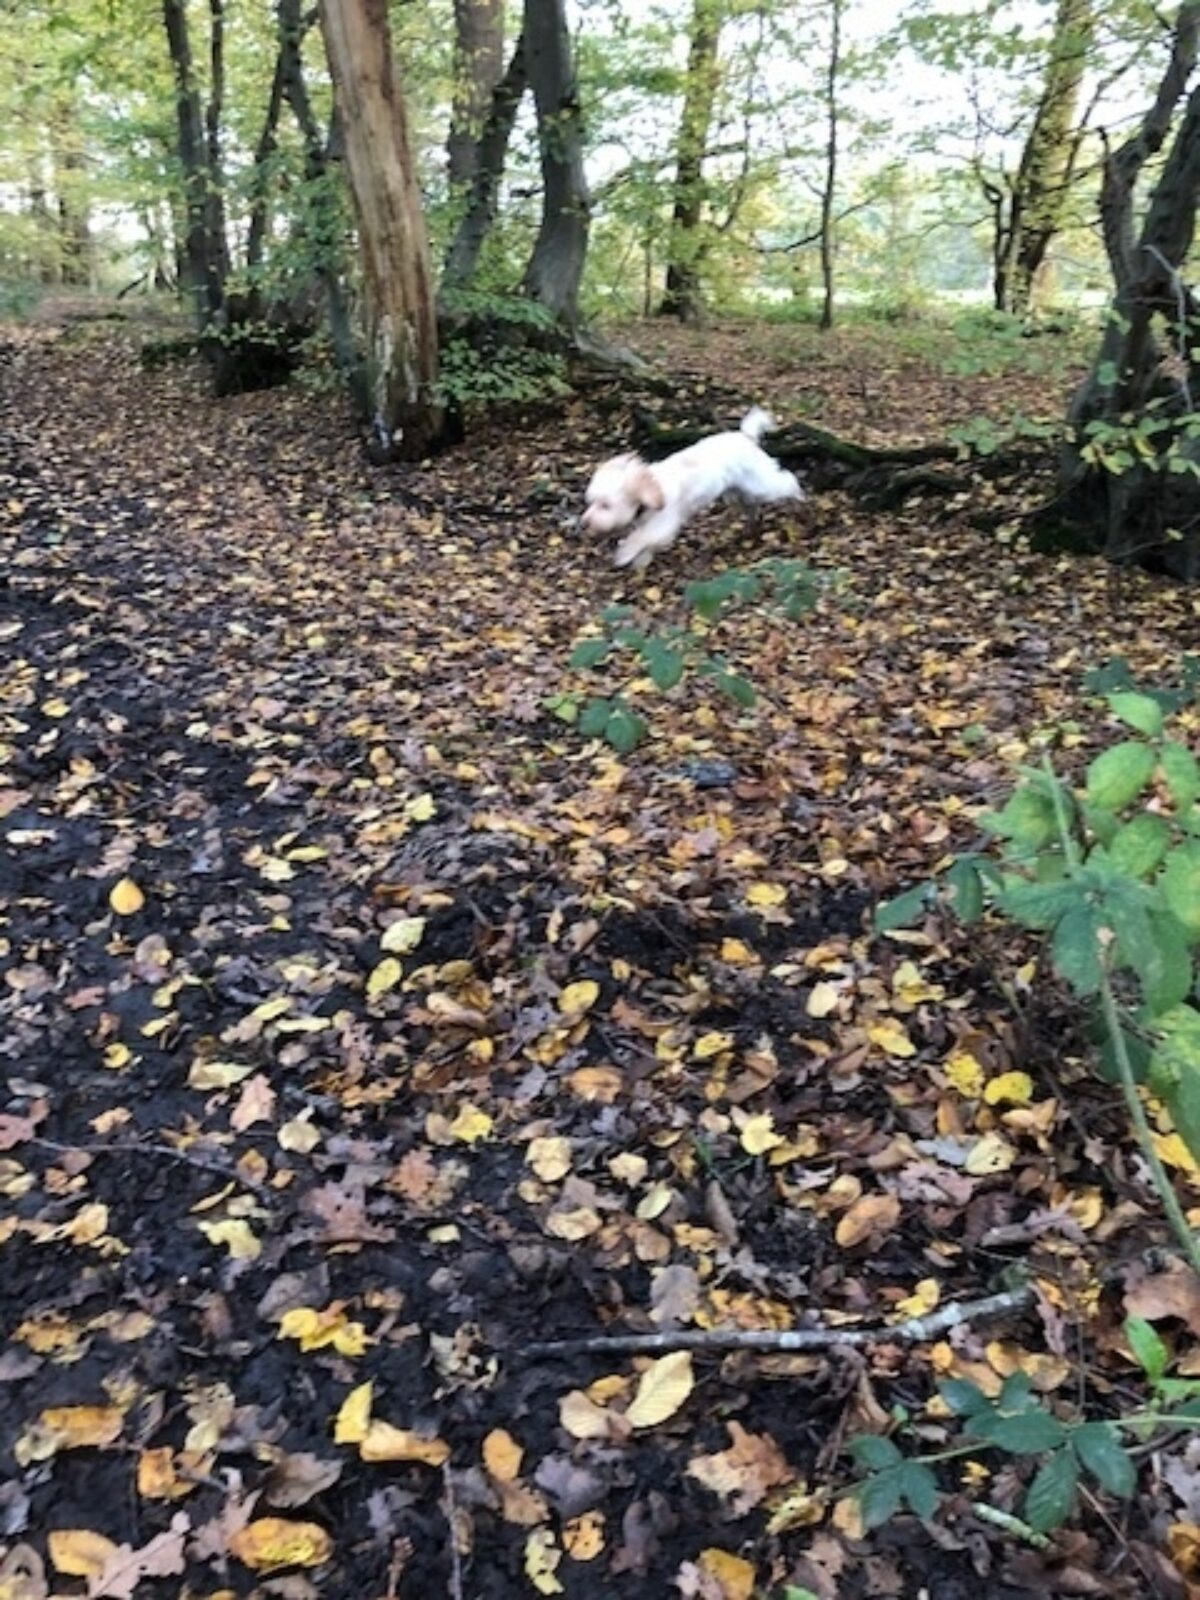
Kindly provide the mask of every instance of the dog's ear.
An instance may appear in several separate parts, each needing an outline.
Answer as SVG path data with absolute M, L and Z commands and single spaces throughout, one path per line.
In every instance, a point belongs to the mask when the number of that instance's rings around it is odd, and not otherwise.
M 646 510 L 657 511 L 664 509 L 665 499 L 662 487 L 653 471 L 642 463 L 633 475 L 632 490 L 635 498 Z

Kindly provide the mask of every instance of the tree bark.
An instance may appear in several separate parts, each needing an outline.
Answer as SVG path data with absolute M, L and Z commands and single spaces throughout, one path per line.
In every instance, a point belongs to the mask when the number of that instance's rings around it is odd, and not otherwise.
M 411 460 L 427 454 L 442 434 L 443 418 L 437 399 L 437 326 L 429 245 L 404 101 L 394 71 L 386 0 L 320 0 L 319 12 L 345 144 L 346 165 L 358 223 L 366 328 L 368 387 L 375 448 L 380 455 Z
M 504 0 L 454 0 L 455 36 L 451 122 L 447 143 L 448 175 L 452 190 L 462 189 L 473 180 L 479 158 L 481 137 L 495 90 L 504 68 Z
M 209 163 L 211 147 L 195 71 L 187 19 L 186 0 L 163 0 L 163 13 L 175 81 L 179 156 L 183 177 L 186 222 L 181 257 L 182 277 L 192 298 L 198 329 L 201 333 L 220 322 L 224 304 L 225 275 L 228 253 L 223 231 L 223 208 L 210 192 L 214 188 Z
M 498 196 L 511 134 L 528 79 L 523 36 L 518 39 L 505 74 L 494 89 L 491 106 L 473 161 L 473 170 L 465 210 L 451 241 L 443 267 L 442 290 L 461 290 L 468 286 L 473 279 L 483 245 L 495 219 Z
M 1095 0 L 1059 0 L 1043 81 L 1034 118 L 1007 195 L 1007 217 L 1000 211 L 995 254 L 994 298 L 997 308 L 1024 317 L 1031 311 L 1035 288 L 1052 240 L 1062 229 L 1083 131 L 1077 125 L 1079 97 L 1096 24 Z
M 823 298 L 820 326 L 823 331 L 830 331 L 834 325 L 835 305 L 834 264 L 835 252 L 834 227 L 834 210 L 838 172 L 839 118 L 838 92 L 841 67 L 841 29 L 844 0 L 830 0 L 830 45 L 826 85 L 827 132 L 825 175 L 822 190 L 820 224 L 820 252 Z
M 674 316 L 685 322 L 694 320 L 701 314 L 700 271 L 703 249 L 701 231 L 704 197 L 703 164 L 720 76 L 719 47 L 725 0 L 693 0 L 684 101 L 676 144 L 676 169 L 673 190 L 673 210 L 665 288 L 659 314 Z
M 541 225 L 523 283 L 524 291 L 567 327 L 574 327 L 579 318 L 578 297 L 586 255 L 590 222 L 590 202 L 582 160 L 582 118 L 563 0 L 524 0 L 524 39 L 529 78 L 536 102 L 543 192 Z
M 1132 137 L 1107 158 L 1102 193 L 1103 229 L 1115 283 L 1113 303 L 1093 369 L 1074 397 L 1069 413 L 1070 441 L 1063 453 L 1060 477 L 1065 510 L 1100 531 L 1095 542 L 1114 560 L 1163 567 L 1194 582 L 1200 575 L 1200 443 L 1190 430 L 1200 388 L 1200 365 L 1195 357 L 1200 309 L 1184 277 L 1200 204 L 1200 88 L 1192 89 L 1139 229 L 1136 184 L 1146 162 L 1166 145 L 1176 108 L 1195 69 L 1200 43 L 1200 0 L 1188 0 L 1177 14 L 1172 53 L 1153 105 Z
M 251 281 L 251 293 L 256 294 L 255 278 L 262 266 L 270 215 L 271 164 L 278 147 L 278 126 L 284 100 L 287 42 L 282 38 L 282 27 L 267 109 L 255 150 L 251 181 L 251 200 L 246 249 L 246 265 Z

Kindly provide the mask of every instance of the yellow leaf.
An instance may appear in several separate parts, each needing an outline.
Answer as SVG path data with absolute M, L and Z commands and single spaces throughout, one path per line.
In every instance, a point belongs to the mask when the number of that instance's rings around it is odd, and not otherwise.
M 572 1164 L 572 1149 L 570 1140 L 563 1136 L 546 1136 L 536 1138 L 531 1141 L 526 1154 L 526 1162 L 543 1182 L 556 1182 L 570 1172 Z
M 50 1408 L 41 1412 L 39 1420 L 42 1428 L 52 1437 L 57 1449 L 101 1448 L 115 1442 L 120 1436 L 124 1421 L 124 1412 L 117 1407 L 96 1405 L 76 1405 Z
M 945 998 L 944 986 L 928 984 L 913 961 L 907 960 L 900 963 L 893 976 L 892 983 L 893 993 L 898 1001 L 910 1008 L 926 1001 L 937 1001 Z
M 384 1421 L 376 1419 L 371 1421 L 359 1446 L 361 1459 L 368 1462 L 413 1461 L 440 1468 L 449 1458 L 450 1448 L 444 1441 L 436 1438 L 428 1438 L 411 1430 L 398 1428 Z
M 432 819 L 437 813 L 437 805 L 431 793 L 425 792 L 406 804 L 405 811 L 406 816 L 413 821 L 424 822 Z
M 740 1142 L 743 1149 L 752 1156 L 761 1155 L 783 1144 L 782 1136 L 774 1130 L 772 1113 L 765 1112 L 747 1118 L 741 1127 Z
M 1028 1105 L 1033 1098 L 1034 1086 L 1031 1076 L 1023 1071 L 1010 1071 L 988 1081 L 984 1086 L 983 1097 L 988 1104 L 995 1105 L 1004 1102 L 1019 1106 Z
M 724 1550 L 710 1547 L 701 1552 L 698 1563 L 701 1569 L 719 1584 L 721 1589 L 721 1600 L 751 1600 L 756 1580 L 756 1572 L 754 1566 L 744 1559 Z
M 564 1593 L 563 1586 L 554 1575 L 563 1558 L 563 1553 L 555 1543 L 553 1533 L 545 1527 L 532 1530 L 526 1539 L 524 1566 L 526 1575 L 538 1593 L 546 1596 Z
M 234 1556 L 246 1566 L 258 1571 L 272 1571 L 287 1567 L 317 1567 L 329 1559 L 333 1550 L 333 1542 L 326 1530 L 317 1524 L 273 1517 L 254 1520 L 233 1534 L 229 1541 L 229 1547 Z
M 386 952 L 396 955 L 409 954 L 418 947 L 423 937 L 426 926 L 426 918 L 422 916 L 402 918 L 390 924 L 385 930 L 380 940 L 381 948 Z
M 559 1403 L 559 1420 L 565 1431 L 574 1439 L 608 1439 L 613 1431 L 611 1415 L 586 1394 L 575 1389 L 562 1397 Z
M 113 1541 L 98 1533 L 87 1529 L 52 1530 L 47 1537 L 48 1554 L 55 1569 L 63 1575 L 90 1579 L 99 1575 L 119 1548 Z M 4 1592 L 0 1581 L 0 1596 Z
M 571 1016 L 582 1015 L 591 1009 L 599 998 L 600 986 L 595 980 L 583 979 L 568 985 L 562 990 L 558 998 L 558 1006 L 561 1013 Z
M 839 991 L 836 985 L 827 981 L 821 981 L 816 984 L 810 993 L 806 1006 L 807 1014 L 815 1018 L 822 1018 L 833 1012 L 838 1005 Z
M 461 1106 L 453 1122 L 448 1125 L 448 1131 L 455 1140 L 469 1144 L 473 1144 L 487 1138 L 491 1133 L 494 1121 L 490 1115 L 471 1103 L 466 1103 Z
M 106 1047 L 103 1057 L 105 1067 L 114 1070 L 120 1070 L 129 1064 L 132 1058 L 132 1052 L 127 1044 L 117 1041 Z
M 581 1562 L 591 1561 L 601 1553 L 604 1547 L 604 1513 L 593 1509 L 563 1524 L 562 1535 L 564 1548 L 574 1561 Z
M 365 1439 L 370 1423 L 370 1415 L 373 1393 L 373 1384 L 369 1381 L 356 1387 L 349 1393 L 339 1409 L 334 1423 L 334 1441 L 339 1444 L 360 1443 Z
M 69 704 L 60 697 L 53 697 L 42 703 L 41 708 L 43 714 L 50 718 L 59 719 L 69 714 L 70 708 Z
M 734 1047 L 734 1038 L 729 1032 L 713 1031 L 705 1034 L 696 1041 L 692 1053 L 695 1060 L 706 1061 Z
M 981 1176 L 1006 1171 L 1014 1165 L 1017 1152 L 1000 1134 L 993 1132 L 985 1135 L 974 1144 L 968 1153 L 964 1165 L 965 1172 L 972 1176 Z
M 918 1283 L 912 1295 L 907 1296 L 898 1301 L 895 1310 L 905 1318 L 912 1318 L 924 1316 L 938 1306 L 940 1299 L 940 1285 L 936 1279 L 926 1278 Z
M 907 1058 L 916 1054 L 916 1048 L 902 1024 L 895 1018 L 888 1018 L 881 1022 L 870 1026 L 867 1031 L 871 1042 L 890 1056 L 897 1058 Z
M 218 1090 L 228 1088 L 249 1076 L 255 1069 L 249 1065 L 224 1061 L 207 1061 L 198 1059 L 192 1063 L 187 1080 L 188 1087 L 206 1091 Z
M 290 1152 L 302 1154 L 310 1153 L 321 1141 L 322 1134 L 311 1124 L 312 1108 L 307 1108 L 295 1117 L 281 1124 L 277 1131 L 277 1141 L 281 1148 Z
M 841 1248 L 851 1248 L 867 1240 L 879 1239 L 893 1231 L 899 1222 L 901 1211 L 900 1201 L 896 1195 L 871 1193 L 861 1196 L 842 1216 L 835 1231 L 835 1240 Z
M 524 1454 L 523 1447 L 504 1429 L 494 1429 L 484 1439 L 482 1449 L 484 1465 L 491 1476 L 500 1483 L 511 1483 L 519 1476 Z
M 1166 1134 L 1154 1133 L 1153 1142 L 1161 1160 L 1167 1165 L 1192 1175 L 1200 1175 L 1200 1165 L 1180 1136 L 1176 1133 Z
M 691 1352 L 681 1351 L 669 1354 L 655 1361 L 642 1373 L 636 1395 L 625 1414 L 625 1421 L 635 1428 L 653 1427 L 672 1416 L 683 1406 L 694 1386 Z
M 599 1214 L 591 1207 L 578 1207 L 568 1210 L 551 1212 L 545 1222 L 545 1231 L 553 1237 L 574 1242 L 590 1237 L 599 1231 L 603 1225 Z
M 145 903 L 145 897 L 138 885 L 130 877 L 124 877 L 114 886 L 109 895 L 109 903 L 114 912 L 122 916 L 130 916 L 139 911 Z
M 374 967 L 367 980 L 366 991 L 368 999 L 374 999 L 394 988 L 400 981 L 403 975 L 401 963 L 392 956 L 387 956 Z
M 331 1346 L 341 1354 L 350 1357 L 363 1355 L 371 1341 L 362 1323 L 347 1320 L 340 1305 L 335 1304 L 321 1311 L 308 1307 L 296 1307 L 287 1311 L 280 1320 L 278 1337 L 295 1339 L 303 1352 L 317 1350 Z
M 261 1242 L 245 1220 L 232 1218 L 214 1222 L 201 1222 L 196 1225 L 214 1245 L 225 1245 L 231 1258 L 237 1260 L 250 1260 L 258 1258 L 262 1248 Z
M 198 1487 L 196 1483 L 180 1477 L 177 1469 L 175 1452 L 169 1445 L 145 1450 L 139 1455 L 137 1470 L 137 1486 L 139 1494 L 146 1499 L 170 1500 L 181 1499 Z M 184 1452 L 184 1459 L 198 1464 L 204 1458 L 191 1452 Z
M 945 1071 L 948 1082 L 963 1098 L 978 1099 L 983 1091 L 985 1077 L 984 1069 L 976 1058 L 967 1051 L 957 1051 L 950 1056 L 945 1064 Z
M 758 965 L 761 959 L 756 952 L 743 941 L 735 938 L 724 938 L 721 943 L 719 955 L 722 961 L 736 965 Z
M 760 881 L 751 885 L 746 894 L 745 899 L 751 905 L 758 907 L 777 907 L 783 905 L 787 898 L 787 889 L 781 884 Z

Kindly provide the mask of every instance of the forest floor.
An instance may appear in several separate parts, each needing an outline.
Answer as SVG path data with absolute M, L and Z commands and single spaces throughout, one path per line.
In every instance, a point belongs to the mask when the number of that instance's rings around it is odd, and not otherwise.
M 934 1381 L 964 1375 L 992 1394 L 1017 1369 L 1063 1414 L 1112 1415 L 1139 1393 L 1120 1325 L 1136 1309 L 1194 1366 L 1200 1292 L 1146 1248 L 1165 1236 L 1113 1092 L 1090 1076 L 1074 1017 L 1023 941 L 994 926 L 873 936 L 871 908 L 979 838 L 977 817 L 1051 728 L 1067 765 L 1083 762 L 1107 715 L 1082 676 L 1114 655 L 1162 681 L 1198 639 L 1196 594 L 1092 562 L 1028 554 L 1011 534 L 1045 479 L 985 480 L 881 514 L 814 474 L 811 499 L 747 527 L 739 511 L 707 514 L 643 577 L 627 577 L 573 527 L 590 465 L 628 441 L 623 396 L 612 388 L 477 428 L 465 444 L 420 468 L 369 468 L 340 402 L 302 387 L 215 403 L 192 367 L 146 373 L 119 330 L 6 329 L 0 347 L 0 695 L 0 1080 L 0 1595 L 506 1600 L 558 1592 L 577 1600 L 917 1597 L 1199 1594 L 1200 1446 L 1180 1437 L 1144 1459 L 1133 1501 L 1089 1492 L 1070 1528 L 1039 1549 L 975 1514 L 973 1502 L 1020 1508 L 1020 1473 L 989 1457 L 943 1466 L 941 1509 L 861 1535 L 846 1441 L 909 1416 L 918 1449 L 947 1438 Z M 930 439 L 1003 403 L 1035 417 L 1061 415 L 1070 363 L 1019 351 L 1002 373 L 947 360 L 948 346 L 757 326 L 629 334 L 682 383 L 673 411 L 736 418 L 739 395 L 872 441 Z M 798 555 L 845 582 L 799 623 L 747 605 L 716 623 L 711 640 L 759 692 L 746 710 L 690 679 L 669 692 L 623 683 L 651 730 L 630 756 L 582 738 L 546 701 L 623 680 L 567 668 L 572 647 L 618 599 L 651 623 L 681 623 L 687 581 L 770 555 Z M 1039 1293 L 1030 1309 L 907 1347 L 892 1339 L 802 1354 L 537 1355 L 543 1339 L 676 1329 L 868 1328 L 997 1291 L 1011 1265 L 1032 1267 Z

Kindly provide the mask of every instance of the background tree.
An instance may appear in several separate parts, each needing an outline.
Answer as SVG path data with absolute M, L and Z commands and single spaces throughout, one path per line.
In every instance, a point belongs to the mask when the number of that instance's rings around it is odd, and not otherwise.
M 718 52 L 726 0 L 693 0 L 689 29 L 689 49 L 682 110 L 676 144 L 671 226 L 669 241 L 665 291 L 660 308 L 662 315 L 673 315 L 684 321 L 694 320 L 700 312 L 700 268 L 703 251 L 702 222 L 704 203 L 704 163 L 721 72 Z
M 523 282 L 525 292 L 566 326 L 573 327 L 579 319 L 579 293 L 587 252 L 591 206 L 583 159 L 583 118 L 563 0 L 525 0 L 523 37 L 528 76 L 536 105 L 540 162 L 543 188 L 540 226 Z
M 320 0 L 320 18 L 345 141 L 346 167 L 357 218 L 363 290 L 368 392 L 374 441 L 380 454 L 415 460 L 428 452 L 442 432 L 443 416 L 436 395 L 438 344 L 432 265 L 404 98 L 396 80 L 386 0 Z
M 481 135 L 491 107 L 493 92 L 504 70 L 505 17 L 503 0 L 454 0 L 454 28 L 453 91 L 447 147 L 448 179 L 453 190 L 463 189 L 474 178 Z

